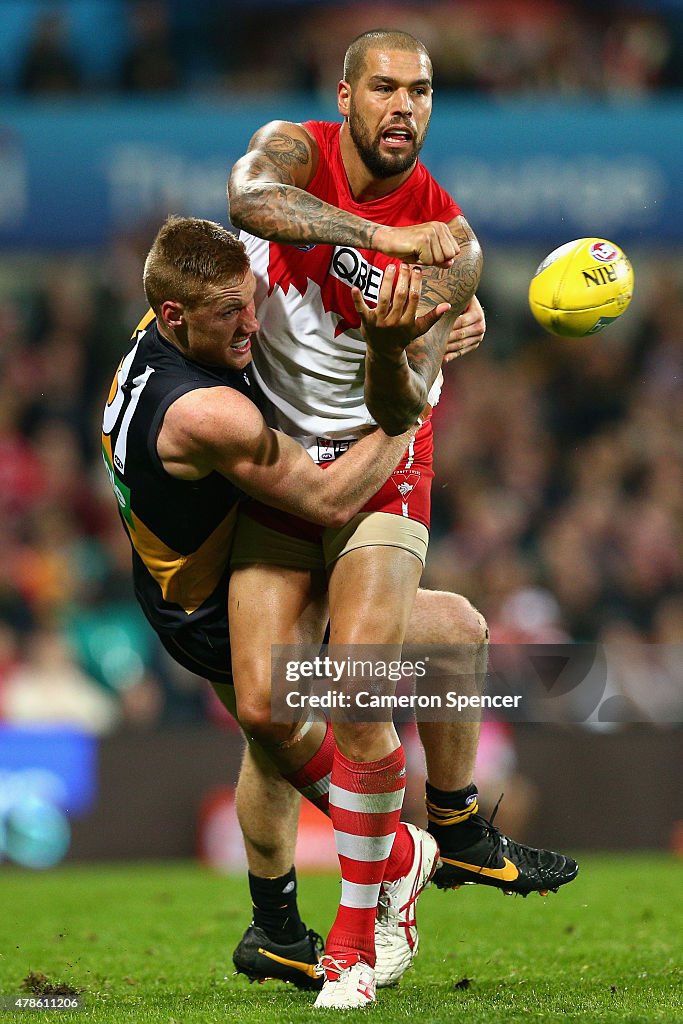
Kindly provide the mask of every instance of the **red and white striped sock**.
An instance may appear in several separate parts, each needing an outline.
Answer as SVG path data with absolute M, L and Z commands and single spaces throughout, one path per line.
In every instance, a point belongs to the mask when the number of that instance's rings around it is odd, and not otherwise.
M 386 757 L 375 762 L 355 762 L 346 758 L 339 750 L 335 751 L 329 797 L 330 816 L 335 830 L 335 839 L 341 867 L 342 891 L 339 909 L 326 943 L 326 953 L 343 963 L 350 954 L 357 954 L 372 967 L 375 963 L 374 929 L 378 897 L 387 862 L 398 826 L 405 788 L 405 761 L 403 747 L 399 747 Z
M 329 793 L 336 743 L 332 727 L 328 721 L 326 733 L 320 748 L 309 761 L 295 772 L 283 777 L 308 800 L 329 817 Z M 404 823 L 399 823 L 390 855 L 387 861 L 383 880 L 393 881 L 405 875 L 411 866 L 414 851 L 412 838 Z
M 336 743 L 331 723 L 328 722 L 326 731 L 322 744 L 318 750 L 308 762 L 296 771 L 283 777 L 308 800 L 329 816 L 329 790 Z

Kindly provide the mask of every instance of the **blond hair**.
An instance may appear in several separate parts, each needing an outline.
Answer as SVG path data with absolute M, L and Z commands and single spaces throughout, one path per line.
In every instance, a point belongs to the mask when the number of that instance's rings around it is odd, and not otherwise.
M 147 300 L 157 315 L 164 301 L 175 300 L 191 309 L 201 305 L 210 298 L 213 289 L 235 279 L 241 280 L 249 269 L 249 260 L 243 243 L 233 234 L 216 222 L 197 218 L 186 218 L 171 215 L 167 218 L 155 238 L 144 265 L 143 284 Z

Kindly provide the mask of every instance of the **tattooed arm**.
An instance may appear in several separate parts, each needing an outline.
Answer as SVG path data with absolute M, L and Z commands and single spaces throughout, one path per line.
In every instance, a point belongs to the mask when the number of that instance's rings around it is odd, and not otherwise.
M 399 228 L 376 224 L 326 203 L 308 193 L 306 189 L 317 169 L 319 154 L 315 140 L 303 126 L 286 121 L 273 121 L 256 132 L 245 155 L 234 165 L 228 184 L 229 217 L 234 225 L 267 240 L 293 244 L 338 244 L 378 251 L 410 262 L 438 266 L 450 266 L 459 249 L 446 224 L 434 222 Z
M 268 240 L 298 244 L 316 243 L 345 244 L 368 248 L 378 226 L 323 202 L 304 191 L 316 172 L 319 156 L 317 142 L 303 126 L 283 121 L 274 121 L 257 131 L 251 141 L 246 155 L 235 164 L 228 183 L 229 216 L 233 224 Z
M 479 282 L 483 261 L 481 247 L 464 217 L 456 217 L 449 225 L 461 250 L 450 268 L 423 267 L 421 297 L 417 312 L 425 316 L 430 310 L 443 309 L 446 302 L 450 307 L 426 332 L 404 344 L 379 344 L 369 334 L 366 358 L 365 399 L 369 412 L 389 435 L 401 433 L 425 408 L 429 391 L 441 368 L 453 323 L 470 301 Z

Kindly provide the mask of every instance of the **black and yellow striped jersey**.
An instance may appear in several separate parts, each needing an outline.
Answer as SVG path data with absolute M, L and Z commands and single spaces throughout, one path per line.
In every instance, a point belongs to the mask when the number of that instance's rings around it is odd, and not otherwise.
M 241 491 L 216 471 L 197 481 L 179 480 L 165 471 L 157 452 L 156 441 L 166 411 L 177 398 L 195 389 L 228 386 L 251 398 L 250 383 L 247 372 L 209 368 L 191 361 L 160 335 L 152 310 L 134 331 L 132 347 L 119 365 L 111 387 L 103 418 L 102 441 L 103 458 L 132 547 L 135 593 L 149 621 L 158 632 L 170 633 L 190 625 L 207 625 L 227 619 L 227 584 L 230 549 Z

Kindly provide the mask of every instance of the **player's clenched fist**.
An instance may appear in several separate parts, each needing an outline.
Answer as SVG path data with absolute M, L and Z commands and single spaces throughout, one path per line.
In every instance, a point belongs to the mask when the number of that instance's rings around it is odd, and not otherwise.
M 460 248 L 447 224 L 437 221 L 431 221 L 426 223 L 402 227 L 394 227 L 380 226 L 374 234 L 372 247 L 388 256 L 404 260 L 408 263 L 420 263 L 426 266 L 450 267 Z
M 401 352 L 411 341 L 427 332 L 450 308 L 450 303 L 441 303 L 420 317 L 416 315 L 421 294 L 422 274 L 421 267 L 402 265 L 399 270 L 392 263 L 385 270 L 375 309 L 369 309 L 359 288 L 353 287 L 352 294 L 354 305 L 361 318 L 361 331 L 367 343 L 375 352 L 386 354 Z

